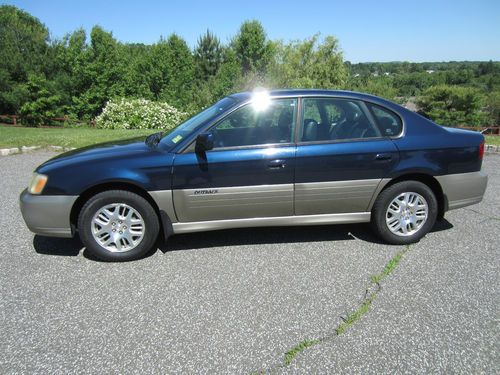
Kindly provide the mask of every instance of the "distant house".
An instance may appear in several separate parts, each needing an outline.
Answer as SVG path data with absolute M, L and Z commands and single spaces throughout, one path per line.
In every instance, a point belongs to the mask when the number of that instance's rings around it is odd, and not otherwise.
M 427 73 L 430 74 L 434 73 L 436 71 L 432 70 L 426 70 Z

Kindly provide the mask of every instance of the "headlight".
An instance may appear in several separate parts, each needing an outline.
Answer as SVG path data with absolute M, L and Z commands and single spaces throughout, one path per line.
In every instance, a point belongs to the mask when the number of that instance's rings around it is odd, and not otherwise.
M 29 185 L 28 190 L 29 194 L 41 194 L 45 186 L 48 179 L 48 177 L 47 176 L 42 174 L 34 173 Z

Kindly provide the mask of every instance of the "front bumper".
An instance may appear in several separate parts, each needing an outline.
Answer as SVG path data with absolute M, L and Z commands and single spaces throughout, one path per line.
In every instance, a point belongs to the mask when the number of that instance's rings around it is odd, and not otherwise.
M 20 207 L 24 220 L 30 231 L 40 235 L 55 237 L 73 237 L 73 232 L 70 220 L 70 214 L 74 203 L 78 197 L 76 196 L 65 196 L 59 195 L 55 196 L 33 195 L 24 190 L 20 196 Z
M 443 192 L 447 199 L 448 203 L 448 210 L 455 209 L 479 203 L 483 198 L 487 185 L 488 178 L 487 174 L 482 171 L 476 172 L 435 176 L 442 188 Z

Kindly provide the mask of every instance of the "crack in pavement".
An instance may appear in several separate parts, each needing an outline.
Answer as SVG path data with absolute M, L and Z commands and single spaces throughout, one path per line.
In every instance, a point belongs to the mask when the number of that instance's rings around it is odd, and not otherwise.
M 303 352 L 309 348 L 325 342 L 331 341 L 345 332 L 363 316 L 368 313 L 371 305 L 382 288 L 381 283 L 384 279 L 390 275 L 400 262 L 402 258 L 410 249 L 410 245 L 406 245 L 405 249 L 398 252 L 391 258 L 380 273 L 371 276 L 370 282 L 365 291 L 365 294 L 359 306 L 353 311 L 344 316 L 339 317 L 343 320 L 334 330 L 331 334 L 315 339 L 305 339 L 286 352 L 282 363 L 273 367 L 255 372 L 254 374 L 271 374 L 290 365 L 299 353 Z

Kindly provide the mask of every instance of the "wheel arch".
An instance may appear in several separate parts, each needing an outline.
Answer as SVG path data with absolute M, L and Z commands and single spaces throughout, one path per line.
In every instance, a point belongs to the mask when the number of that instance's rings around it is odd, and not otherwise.
M 438 219 L 442 219 L 444 215 L 448 208 L 447 205 L 447 199 L 440 184 L 436 178 L 429 174 L 421 173 L 407 173 L 392 179 L 378 192 L 377 197 L 373 200 L 375 201 L 382 192 L 391 186 L 397 183 L 404 181 L 417 181 L 423 183 L 429 187 L 433 192 L 438 202 Z M 371 208 L 373 207 L 373 203 Z
M 161 226 L 163 221 L 158 205 L 147 191 L 134 183 L 121 181 L 110 181 L 107 182 L 91 186 L 81 193 L 73 205 L 70 214 L 70 220 L 71 226 L 75 229 L 77 229 L 78 218 L 83 207 L 90 198 L 102 192 L 110 190 L 122 190 L 131 192 L 136 194 L 147 200 L 150 203 L 157 215 L 160 224 Z

